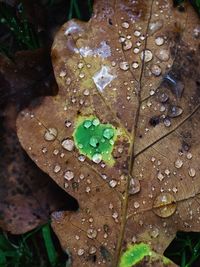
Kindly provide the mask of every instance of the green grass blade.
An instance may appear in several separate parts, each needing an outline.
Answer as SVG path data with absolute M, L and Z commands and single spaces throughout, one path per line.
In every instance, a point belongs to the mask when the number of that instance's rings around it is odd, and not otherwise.
M 68 15 L 68 20 L 71 20 L 72 19 L 73 11 L 73 1 L 71 0 L 70 3 L 70 5 Z
M 88 3 L 89 13 L 92 14 L 93 10 L 92 0 L 88 0 Z
M 56 249 L 55 249 L 51 235 L 50 228 L 49 224 L 47 224 L 42 227 L 42 234 L 45 245 L 47 252 L 48 258 L 51 265 L 53 267 L 56 265 L 57 261 L 57 256 Z
M 74 8 L 76 15 L 77 18 L 79 19 L 83 18 L 82 17 L 79 7 L 79 3 L 78 5 L 77 0 L 72 0 Z

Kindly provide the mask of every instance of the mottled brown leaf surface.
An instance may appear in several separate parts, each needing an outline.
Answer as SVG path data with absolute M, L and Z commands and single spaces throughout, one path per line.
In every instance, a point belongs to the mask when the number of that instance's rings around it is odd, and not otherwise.
M 0 90 L 1 94 L 0 105 L 0 113 L 1 123 L 0 130 L 1 134 L 0 141 L 0 209 L 0 227 L 14 234 L 18 234 L 27 232 L 44 223 L 48 222 L 50 217 L 50 213 L 59 209 L 67 209 L 71 199 L 56 184 L 31 161 L 21 147 L 16 134 L 16 118 L 20 109 L 26 105 L 35 97 L 44 94 L 45 92 L 52 93 L 57 89 L 52 78 L 51 69 L 47 54 L 44 50 L 40 50 L 32 52 L 20 52 L 15 55 L 13 61 L 3 56 L 0 57 Z
M 77 212 L 66 214 L 55 213 L 53 217 L 53 226 L 64 248 L 70 250 L 73 266 L 117 266 L 122 252 L 128 244 L 144 242 L 150 244 L 153 250 L 162 254 L 173 238 L 178 230 L 187 231 L 199 231 L 199 194 L 200 190 L 199 171 L 199 106 L 200 74 L 199 65 L 200 59 L 199 36 L 199 20 L 193 9 L 187 5 L 183 13 L 173 7 L 172 1 L 96 1 L 93 18 L 87 23 L 71 21 L 64 25 L 57 34 L 52 49 L 52 57 L 56 79 L 59 86 L 59 94 L 55 97 L 46 97 L 40 106 L 32 106 L 21 113 L 18 119 L 18 134 L 21 144 L 39 167 L 50 175 L 57 183 L 78 200 L 80 207 Z M 102 124 L 112 124 L 119 132 L 112 153 L 114 164 L 102 161 L 98 163 L 80 155 L 80 150 L 73 139 L 80 118 L 91 118 L 91 116 L 99 119 Z M 161 266 L 157 263 L 146 262 L 142 266 Z M 65 149 L 62 144 L 67 138 L 70 145 Z

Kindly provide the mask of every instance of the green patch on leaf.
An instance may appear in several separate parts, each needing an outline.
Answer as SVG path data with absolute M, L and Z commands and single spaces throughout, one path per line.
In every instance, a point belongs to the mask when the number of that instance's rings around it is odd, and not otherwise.
M 159 260 L 163 262 L 164 265 L 167 265 L 171 263 L 171 261 L 165 257 L 158 254 L 151 250 L 150 246 L 148 244 L 142 243 L 138 243 L 140 244 L 130 245 L 128 248 L 123 254 L 121 258 L 119 267 L 131 267 L 141 262 L 145 257 L 149 257 L 150 259 L 150 261 L 155 261 Z
M 80 153 L 86 156 L 94 162 L 99 164 L 102 160 L 110 166 L 114 166 L 114 159 L 112 153 L 117 136 L 117 129 L 110 124 L 102 124 L 97 117 L 89 116 L 91 117 L 80 117 L 77 122 L 75 130 L 73 134 L 75 144 Z

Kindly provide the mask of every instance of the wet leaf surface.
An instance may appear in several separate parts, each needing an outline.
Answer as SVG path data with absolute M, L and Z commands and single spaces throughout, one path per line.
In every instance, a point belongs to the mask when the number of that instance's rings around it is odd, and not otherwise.
M 14 234 L 24 233 L 48 221 L 50 217 L 50 213 L 55 210 L 68 208 L 71 200 L 56 184 L 31 161 L 21 147 L 16 134 L 16 126 L 15 126 L 17 114 L 21 108 L 25 107 L 34 97 L 42 95 L 46 92 L 53 94 L 57 91 L 52 74 L 47 54 L 43 49 L 33 52 L 20 52 L 15 55 L 14 62 L 2 56 L 0 58 L 0 74 L 1 92 L 0 109 L 1 125 L 0 130 L 1 134 L 0 143 L 1 147 L 0 178 L 0 227 Z
M 199 19 L 192 7 L 185 5 L 184 11 L 174 8 L 172 1 L 117 1 L 96 1 L 93 18 L 87 24 L 73 20 L 64 25 L 57 34 L 52 49 L 52 59 L 59 92 L 56 97 L 46 97 L 38 107 L 32 105 L 19 114 L 17 125 L 20 142 L 30 156 L 42 170 L 49 174 L 55 181 L 79 202 L 79 210 L 75 212 L 52 214 L 53 226 L 64 248 L 69 250 L 73 266 L 117 266 L 123 253 L 132 244 L 148 244 L 153 252 L 161 255 L 175 236 L 177 231 L 199 231 L 199 194 L 200 190 L 199 171 L 199 106 L 200 74 Z M 150 257 L 145 257 L 139 266 L 175 266 L 159 257 L 159 262 L 152 261 Z

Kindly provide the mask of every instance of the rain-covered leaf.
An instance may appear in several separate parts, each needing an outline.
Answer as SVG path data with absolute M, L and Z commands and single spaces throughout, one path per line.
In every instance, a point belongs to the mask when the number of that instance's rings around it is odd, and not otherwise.
M 50 217 L 50 212 L 60 209 L 65 209 L 69 208 L 71 199 L 57 185 L 30 160 L 21 147 L 16 134 L 16 120 L 17 114 L 21 108 L 28 104 L 34 97 L 44 95 L 45 91 L 49 93 L 57 89 L 53 80 L 50 66 L 47 54 L 43 48 L 34 52 L 26 51 L 18 52 L 15 56 L 13 61 L 0 55 L 0 90 L 1 94 L 0 105 L 0 114 L 1 122 L 0 131 L 1 135 L 0 140 L 1 151 L 0 172 L 0 227 L 14 234 L 24 233 L 48 221 Z
M 75 212 L 53 214 L 53 226 L 64 248 L 69 251 L 72 266 L 118 266 L 126 253 L 135 244 L 145 244 L 154 255 L 161 255 L 174 237 L 177 231 L 200 231 L 199 200 L 200 187 L 199 172 L 199 126 L 200 54 L 199 42 L 200 28 L 198 16 L 190 5 L 185 5 L 184 10 L 176 8 L 171 0 L 131 1 L 120 0 L 116 1 L 98 0 L 94 7 L 94 15 L 88 23 L 70 21 L 61 28 L 56 37 L 52 49 L 52 59 L 59 90 L 58 96 L 46 97 L 38 107 L 32 106 L 20 113 L 18 120 L 18 136 L 23 147 L 40 168 L 46 172 L 64 189 L 79 201 L 79 210 Z M 175 266 L 160 256 L 156 262 L 148 255 L 137 265 L 148 266 Z

